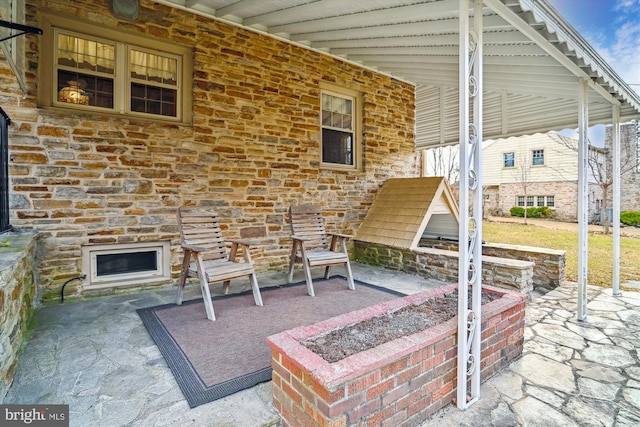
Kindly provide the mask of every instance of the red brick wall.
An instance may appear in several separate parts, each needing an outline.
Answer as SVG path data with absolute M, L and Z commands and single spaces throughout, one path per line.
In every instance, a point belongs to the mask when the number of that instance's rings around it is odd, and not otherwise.
M 37 268 L 42 296 L 56 298 L 63 281 L 81 274 L 81 245 L 91 243 L 119 243 L 171 239 L 173 269 L 176 274 L 181 254 L 177 249 L 176 209 L 183 204 L 216 205 L 223 220 L 223 228 L 228 237 L 249 236 L 264 239 L 252 254 L 259 270 L 284 268 L 289 250 L 288 227 L 285 214 L 290 204 L 312 202 L 325 206 L 329 228 L 352 233 L 358 228 L 379 187 L 390 177 L 419 176 L 419 163 L 414 148 L 414 86 L 328 56 L 216 21 L 145 0 L 141 1 L 139 19 L 135 22 L 115 18 L 110 11 L 110 0 L 26 0 L 27 24 L 38 26 L 38 13 L 49 12 L 76 17 L 101 25 L 193 46 L 194 50 L 193 125 L 188 125 L 50 109 L 37 109 L 37 79 L 40 36 L 25 35 L 26 49 L 25 80 L 30 91 L 25 99 L 5 61 L 0 57 L 0 105 L 11 116 L 10 147 L 11 224 L 19 228 L 40 230 L 42 235 Z M 363 92 L 364 107 L 363 119 L 364 167 L 362 171 L 341 172 L 319 169 L 319 83 L 326 82 Z
M 346 426 L 414 426 L 453 401 L 457 388 L 457 317 L 433 328 L 433 332 L 420 332 L 421 337 L 410 340 L 414 345 L 409 353 L 407 341 L 398 340 L 370 351 L 350 356 L 349 361 L 329 369 L 326 362 L 319 362 L 319 357 L 309 357 L 301 343 L 298 348 L 292 341 L 305 335 L 304 328 L 292 331 L 288 338 L 285 332 L 269 338 L 272 354 L 274 404 L 281 416 L 283 426 L 291 427 Z M 524 341 L 525 296 L 509 291 L 509 297 L 494 301 L 483 308 L 481 356 L 481 378 L 487 379 L 522 353 Z M 314 325 L 307 329 L 318 335 L 322 335 L 322 325 Z M 355 368 L 345 373 L 347 363 Z M 350 318 L 354 324 L 356 319 Z

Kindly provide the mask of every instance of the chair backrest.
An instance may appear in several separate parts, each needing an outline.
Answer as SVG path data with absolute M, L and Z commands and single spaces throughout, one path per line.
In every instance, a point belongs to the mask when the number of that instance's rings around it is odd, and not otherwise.
M 328 249 L 328 241 L 326 232 L 324 219 L 321 207 L 310 204 L 302 204 L 304 205 L 291 206 L 289 210 L 290 222 L 292 234 L 311 239 L 310 241 L 305 243 L 305 247 L 311 249 Z
M 214 209 L 202 207 L 187 207 L 183 206 L 178 209 L 177 220 L 182 244 L 207 248 L 207 251 L 203 255 L 203 260 L 211 260 L 224 259 L 227 257 L 225 244 L 218 221 L 218 216 Z

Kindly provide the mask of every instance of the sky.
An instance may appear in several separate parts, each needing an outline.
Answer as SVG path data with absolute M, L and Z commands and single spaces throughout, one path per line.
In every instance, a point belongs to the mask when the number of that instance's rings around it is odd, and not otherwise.
M 640 0 L 547 0 L 558 11 L 597 52 L 623 81 L 640 94 Z M 604 126 L 598 126 L 589 130 L 589 139 L 595 145 L 604 145 Z M 565 135 L 577 138 L 577 134 L 570 131 L 560 132 Z

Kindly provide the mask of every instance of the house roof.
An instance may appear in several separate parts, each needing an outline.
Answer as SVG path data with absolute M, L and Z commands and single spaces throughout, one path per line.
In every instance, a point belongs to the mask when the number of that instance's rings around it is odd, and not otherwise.
M 423 177 L 421 178 L 393 178 L 386 181 L 379 192 L 365 219 L 355 235 L 357 240 L 408 249 L 416 248 L 433 214 L 451 214 L 459 222 L 459 212 L 457 204 L 447 181 L 442 177 Z
M 364 66 L 414 84 L 416 88 L 416 144 L 421 148 L 458 143 L 458 66 L 459 0 L 153 0 L 259 32 Z M 487 139 L 578 127 L 579 79 L 588 79 L 588 108 L 590 125 L 611 123 L 612 105 L 620 105 L 622 122 L 638 117 L 640 112 L 640 98 L 546 0 L 483 0 L 484 27 L 483 136 Z

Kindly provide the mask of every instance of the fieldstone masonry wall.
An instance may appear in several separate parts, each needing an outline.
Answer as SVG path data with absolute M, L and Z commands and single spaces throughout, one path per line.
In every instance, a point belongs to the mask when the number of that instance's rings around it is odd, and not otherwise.
M 383 182 L 392 177 L 419 176 L 419 159 L 414 150 L 414 86 L 341 60 L 256 33 L 147 0 L 141 0 L 138 20 L 134 22 L 112 16 L 109 0 L 26 0 L 26 25 L 38 26 L 38 15 L 47 12 L 73 17 L 103 26 L 192 46 L 194 54 L 193 123 L 188 125 L 58 109 L 38 108 L 36 96 L 40 36 L 26 35 L 25 81 L 30 91 L 25 99 L 5 61 L 0 56 L 0 99 L 12 122 L 9 130 L 11 223 L 20 229 L 40 231 L 42 239 L 36 263 L 43 299 L 56 299 L 65 280 L 81 275 L 81 245 L 172 240 L 173 278 L 177 277 L 182 253 L 179 249 L 175 213 L 180 204 L 215 206 L 219 212 L 225 237 L 261 238 L 262 244 L 251 249 L 258 271 L 285 269 L 290 249 L 286 211 L 291 204 L 315 202 L 325 209 L 328 229 L 354 234 Z M 351 171 L 326 170 L 320 167 L 320 84 L 324 82 L 361 92 L 363 103 L 363 160 L 363 170 Z M 83 291 L 76 281 L 66 289 L 68 297 Z
M 495 258 L 499 258 L 529 261 L 534 263 L 532 282 L 534 288 L 544 288 L 548 290 L 554 289 L 562 283 L 565 279 L 566 257 L 566 251 L 545 248 L 526 246 L 495 243 L 483 243 L 482 248 L 483 255 Z M 423 247 L 441 249 L 457 252 L 458 248 L 457 242 L 444 240 L 428 239 L 421 239 L 419 246 Z
M 33 267 L 36 249 L 36 236 L 29 233 L 19 235 L 7 234 L 0 237 L 0 403 L 2 403 L 14 376 L 17 365 L 17 357 L 27 330 L 36 300 L 36 290 Z
M 434 248 L 418 248 L 414 250 L 402 249 L 359 241 L 355 241 L 354 259 L 360 262 L 379 266 L 449 283 L 458 283 L 458 251 Z M 482 280 L 485 284 L 511 290 L 515 290 L 528 295 L 533 289 L 533 277 L 534 263 L 530 261 L 492 257 L 483 255 Z

